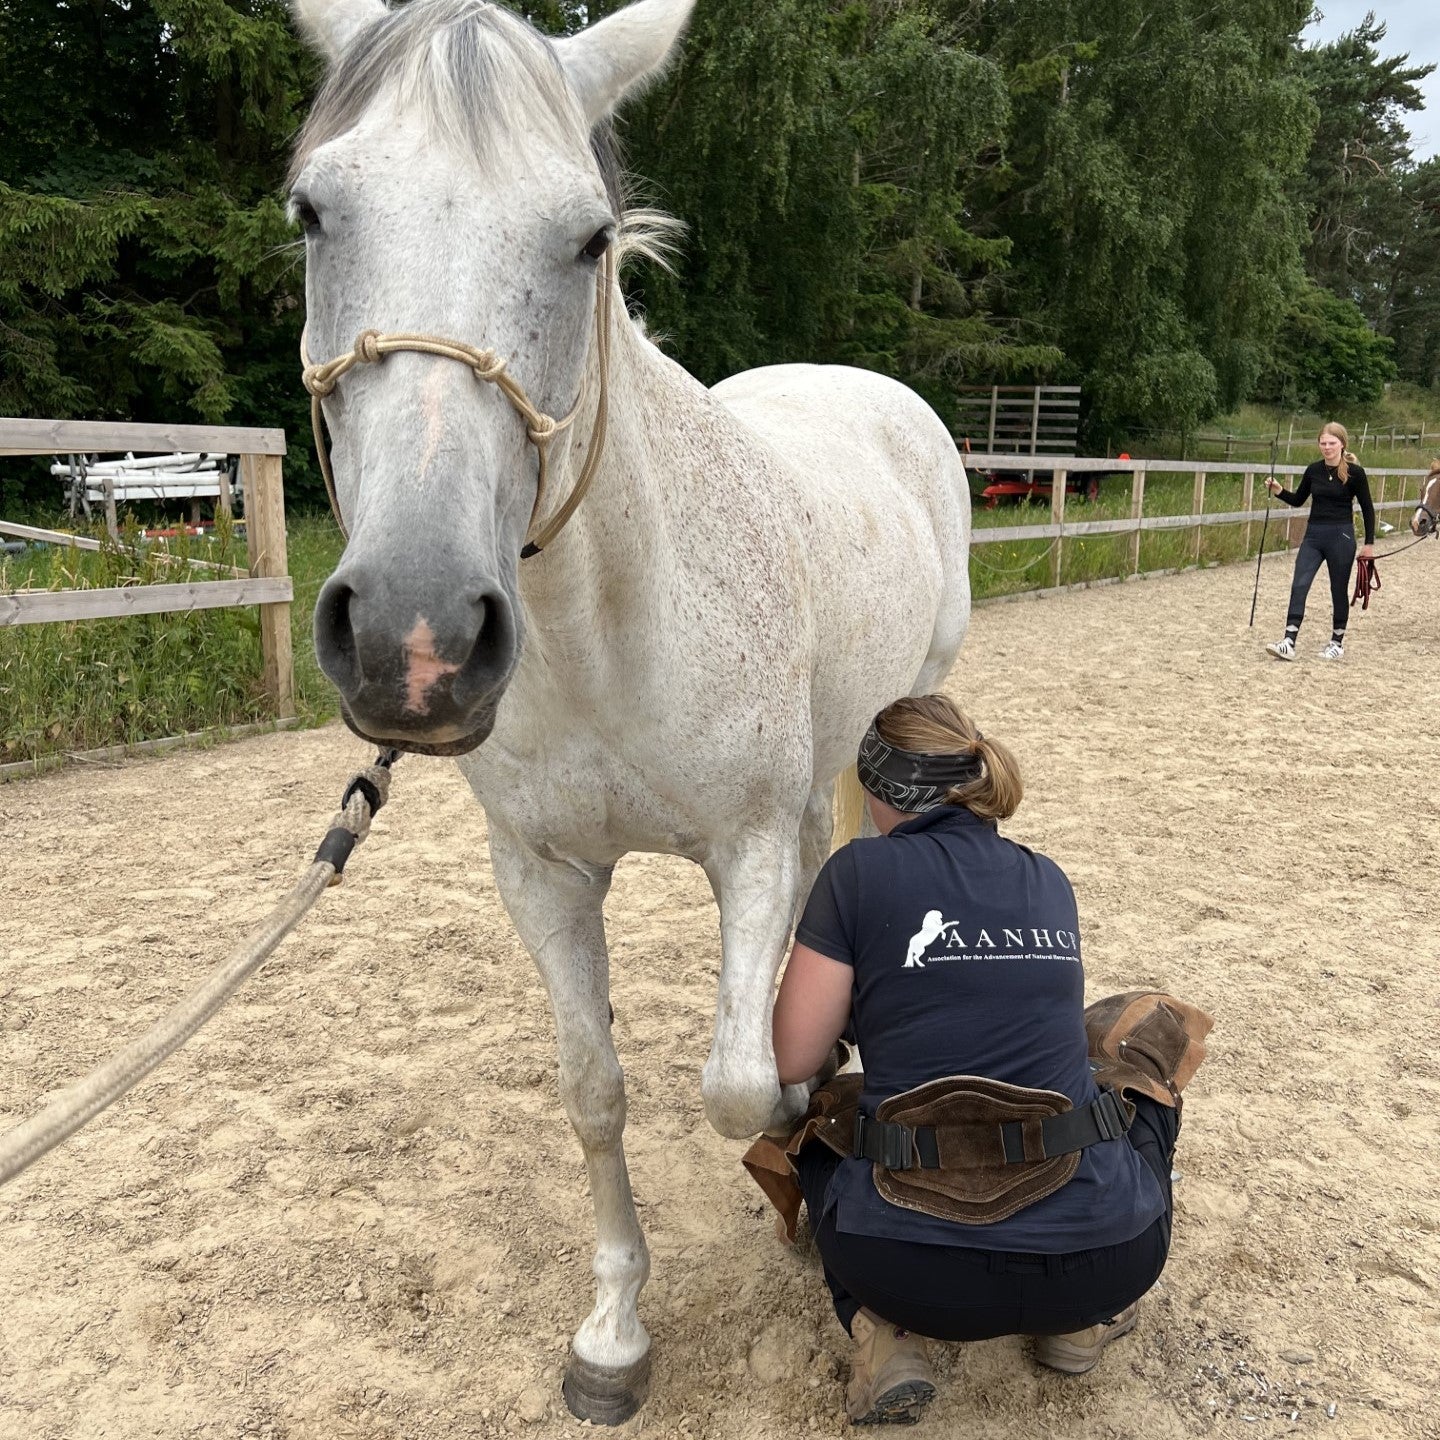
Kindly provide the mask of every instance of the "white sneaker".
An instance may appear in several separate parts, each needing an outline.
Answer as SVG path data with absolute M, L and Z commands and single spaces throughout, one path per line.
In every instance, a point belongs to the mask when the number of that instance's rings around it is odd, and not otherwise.
M 1319 654 L 1321 659 L 1336 661 L 1343 659 L 1344 653 L 1342 644 L 1332 639 Z
M 1288 636 L 1279 641 L 1267 644 L 1265 648 L 1268 653 L 1279 660 L 1288 661 L 1294 661 L 1296 654 L 1294 642 Z

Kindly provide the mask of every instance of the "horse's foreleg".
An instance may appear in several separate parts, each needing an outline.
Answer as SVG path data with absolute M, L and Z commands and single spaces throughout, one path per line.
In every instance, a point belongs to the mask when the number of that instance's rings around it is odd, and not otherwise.
M 612 872 L 542 858 L 491 817 L 490 842 L 498 890 L 548 989 L 556 1026 L 561 1097 L 586 1159 L 596 1225 L 596 1305 L 575 1335 L 563 1387 L 565 1401 L 576 1416 L 605 1424 L 620 1424 L 640 1407 L 648 1378 L 650 1339 L 638 1317 L 637 1300 L 649 1274 L 649 1257 L 634 1206 L 622 1144 L 626 1113 L 623 1073 L 611 1038 L 607 954 L 601 910 Z
M 722 962 L 714 1037 L 702 1078 L 702 1094 L 708 1120 L 721 1135 L 742 1139 L 764 1129 L 782 1128 L 805 1111 L 809 1095 L 804 1085 L 779 1086 L 771 1030 L 774 982 L 794 920 L 799 864 L 797 840 L 793 833 L 786 837 L 752 835 L 713 859 L 707 867 L 721 913 Z

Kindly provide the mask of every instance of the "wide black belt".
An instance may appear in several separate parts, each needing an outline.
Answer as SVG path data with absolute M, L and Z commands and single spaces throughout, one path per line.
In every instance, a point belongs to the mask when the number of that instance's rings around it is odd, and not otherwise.
M 1102 1141 L 1123 1138 L 1132 1123 L 1125 1107 L 1113 1089 L 1103 1089 L 1097 1100 L 1086 1106 L 1042 1118 L 1040 1128 L 1043 1155 L 1025 1155 L 1021 1121 L 1009 1122 L 998 1125 L 1006 1164 L 1013 1164 L 1071 1153 Z M 935 1127 L 915 1127 L 879 1121 L 861 1111 L 856 1114 L 852 1154 L 892 1170 L 941 1168 Z

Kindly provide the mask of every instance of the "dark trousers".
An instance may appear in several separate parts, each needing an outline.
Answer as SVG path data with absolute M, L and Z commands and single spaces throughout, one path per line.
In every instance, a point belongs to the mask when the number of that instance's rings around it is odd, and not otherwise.
M 837 1316 L 847 1330 L 861 1306 L 902 1328 L 941 1341 L 971 1341 L 1017 1334 L 1066 1334 L 1108 1321 L 1152 1287 L 1165 1264 L 1169 1248 L 1173 1205 L 1170 1176 L 1180 1120 L 1175 1110 L 1141 1097 L 1128 1140 L 1155 1173 L 1166 1202 L 1165 1212 L 1141 1235 L 1123 1244 L 1057 1255 L 1014 1253 L 909 1242 L 837 1232 L 832 1211 L 814 1233 Z M 822 1213 L 826 1187 L 841 1161 L 827 1146 L 815 1140 L 797 1156 L 800 1180 L 811 1218 Z
M 1333 627 L 1336 632 L 1343 632 L 1347 626 L 1350 603 L 1350 576 L 1357 552 L 1356 538 L 1352 527 L 1344 525 L 1316 525 L 1312 522 L 1308 525 L 1297 554 L 1286 626 L 1298 629 L 1303 620 L 1308 593 L 1322 562 L 1328 567 L 1333 610 Z

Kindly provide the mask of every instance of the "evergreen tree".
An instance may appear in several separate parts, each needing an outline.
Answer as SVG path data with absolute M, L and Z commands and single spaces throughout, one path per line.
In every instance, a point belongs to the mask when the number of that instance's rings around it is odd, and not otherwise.
M 873 0 L 702 0 L 675 72 L 625 123 L 632 161 L 660 201 L 690 227 L 672 275 L 652 271 L 642 282 L 650 320 L 688 366 L 709 382 L 747 366 L 789 360 L 841 360 L 900 375 L 942 406 L 954 380 L 1005 374 L 1059 361 L 1053 346 L 1027 343 L 987 314 L 987 277 L 1005 264 L 1008 241 L 975 234 L 966 215 L 966 187 L 975 167 L 1003 133 L 1007 104 L 997 68 L 962 47 L 960 34 L 920 6 Z
M 1393 339 L 1398 373 L 1413 382 L 1426 387 L 1440 387 L 1440 159 L 1431 159 L 1402 176 L 1402 228 L 1393 246 L 1390 272 L 1384 286 L 1384 307 L 1380 320 L 1381 331 Z
M 302 275 L 279 190 L 287 147 L 311 72 L 281 0 L 97 0 L 62 6 L 35 0 L 8 0 L 0 15 L 0 112 L 6 119 L 0 161 L 0 413 L 279 424 L 299 436 L 305 408 L 296 380 Z
M 1304 175 L 1304 197 L 1309 213 L 1308 271 L 1319 284 L 1356 302 L 1373 324 L 1383 317 L 1396 246 L 1408 226 L 1410 208 L 1403 181 L 1413 165 L 1405 114 L 1423 109 L 1424 97 L 1417 84 L 1436 67 L 1408 65 L 1408 55 L 1380 57 L 1386 28 L 1371 12 L 1360 26 L 1331 43 L 1302 52 L 1301 71 L 1319 108 L 1319 119 Z
M 1014 312 L 1040 325 L 1070 359 L 1069 375 L 1087 388 L 1093 439 L 1139 426 L 1183 427 L 1243 400 L 1262 368 L 1289 298 L 1300 285 L 1300 222 L 1290 187 L 1305 158 L 1315 115 L 1293 61 L 1298 33 L 1309 13 L 1308 0 L 1179 0 L 1162 7 L 1131 0 L 1002 0 L 983 6 L 983 49 L 1005 72 L 1014 110 L 1003 167 L 994 172 L 984 204 L 996 229 L 1014 243 Z

